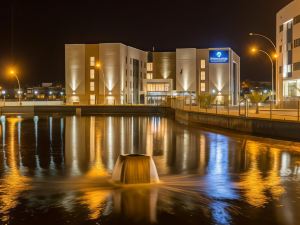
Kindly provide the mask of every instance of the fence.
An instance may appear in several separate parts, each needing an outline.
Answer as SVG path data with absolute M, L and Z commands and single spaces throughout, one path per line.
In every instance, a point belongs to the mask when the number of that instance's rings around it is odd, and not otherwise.
M 253 103 L 248 100 L 242 100 L 237 104 L 239 105 L 233 106 L 228 103 L 219 103 L 216 101 L 213 103 L 203 102 L 199 99 L 195 97 L 189 96 L 183 97 L 174 97 L 161 104 L 167 105 L 173 108 L 188 111 L 195 112 L 199 112 L 212 114 L 219 115 L 226 115 L 242 117 L 249 118 L 260 118 L 274 120 L 280 120 L 295 121 L 300 122 L 300 100 L 296 101 L 282 101 L 278 102 L 274 101 L 268 101 L 261 103 Z

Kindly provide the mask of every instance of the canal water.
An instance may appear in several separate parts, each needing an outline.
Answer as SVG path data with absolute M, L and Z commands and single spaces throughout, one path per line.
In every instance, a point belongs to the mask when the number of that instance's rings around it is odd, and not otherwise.
M 230 225 L 234 224 L 253 225 L 267 224 L 278 225 L 300 225 L 300 143 L 284 142 L 267 139 L 207 131 L 181 125 L 167 118 L 157 117 L 74 117 L 44 117 L 1 116 L 0 123 L 0 224 L 19 225 L 59 225 L 70 224 L 74 225 L 111 224 L 208 224 Z M 127 153 L 139 153 L 153 156 L 160 179 L 159 184 L 119 186 L 111 182 L 111 174 L 118 156 Z

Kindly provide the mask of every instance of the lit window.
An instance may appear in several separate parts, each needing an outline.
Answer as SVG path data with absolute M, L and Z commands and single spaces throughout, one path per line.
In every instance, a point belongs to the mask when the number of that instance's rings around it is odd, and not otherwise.
M 147 79 L 152 79 L 153 75 L 152 73 L 147 73 Z
M 205 92 L 206 91 L 205 87 L 205 83 L 201 83 L 201 87 L 199 88 L 201 88 L 201 92 Z
M 95 57 L 90 57 L 90 66 L 95 66 Z
M 90 82 L 90 91 L 94 91 L 95 89 L 94 82 Z
M 95 75 L 95 70 L 94 69 L 90 69 L 90 79 L 94 79 Z
M 93 105 L 95 104 L 95 99 L 96 101 L 95 95 L 90 95 L 90 104 Z
M 206 64 L 205 60 L 201 60 L 200 62 L 201 66 L 200 64 L 201 68 L 201 69 L 205 69 L 206 65 Z
M 147 71 L 151 72 L 152 70 L 153 72 L 153 63 L 147 63 Z
M 290 73 L 292 72 L 292 65 L 290 63 L 287 68 L 287 72 Z
M 201 71 L 200 75 L 201 81 L 204 81 L 205 79 L 205 71 Z

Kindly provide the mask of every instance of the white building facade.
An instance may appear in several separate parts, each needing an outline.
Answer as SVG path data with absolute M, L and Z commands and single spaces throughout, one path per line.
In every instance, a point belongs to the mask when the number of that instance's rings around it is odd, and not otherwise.
M 202 94 L 209 94 L 216 95 L 218 104 L 224 104 L 237 105 L 239 100 L 240 88 L 240 58 L 231 48 L 220 48 L 202 49 L 190 48 L 178 49 L 174 52 L 147 52 L 121 44 L 108 44 L 69 44 L 65 46 L 65 66 L 66 88 L 66 98 L 67 104 L 85 104 L 89 105 L 104 104 L 154 104 L 167 101 L 171 96 L 179 96 L 192 95 L 196 97 Z
M 295 0 L 282 9 L 277 13 L 277 17 L 276 21 L 277 27 L 276 40 L 278 56 L 277 66 L 276 93 L 278 100 L 289 100 L 298 99 L 300 96 L 300 0 Z
M 65 45 L 65 68 L 66 98 L 67 104 L 85 104 L 89 105 L 102 104 L 136 104 L 140 103 L 140 91 L 142 90 L 143 80 L 146 76 L 147 52 L 118 43 L 106 43 L 104 44 L 69 44 Z

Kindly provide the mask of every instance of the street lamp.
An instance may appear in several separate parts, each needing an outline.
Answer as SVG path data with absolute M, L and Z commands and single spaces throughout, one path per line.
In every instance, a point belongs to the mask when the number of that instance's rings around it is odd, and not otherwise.
M 103 68 L 100 62 L 98 62 L 96 63 L 96 67 L 99 71 L 100 69 L 102 74 L 103 80 L 103 89 L 104 101 L 104 105 L 105 103 L 105 98 L 106 98 L 105 94 L 106 84 L 105 79 L 105 75 L 103 69 Z
M 3 91 L 1 92 L 3 96 L 4 101 L 3 104 L 4 102 L 3 106 L 5 106 L 5 102 L 6 92 L 5 90 L 1 90 Z
M 277 54 L 276 53 L 271 56 L 270 54 L 263 50 L 255 48 L 254 46 L 252 49 L 251 47 L 251 52 L 254 54 L 258 53 L 256 52 L 262 53 L 268 57 L 271 63 L 272 69 L 272 89 L 271 98 L 272 102 L 274 100 L 273 96 L 274 92 L 274 66 L 273 59 L 276 59 L 277 58 Z
M 272 39 L 262 34 L 256 33 L 251 33 L 253 32 L 249 33 L 249 36 L 256 36 L 262 38 L 266 40 L 272 45 L 274 52 L 274 56 L 273 56 L 275 60 L 275 64 L 276 68 L 275 73 L 276 78 L 278 79 L 277 72 L 277 60 L 278 56 L 276 52 L 277 52 L 276 46 L 274 42 L 271 40 Z M 273 84 L 272 82 L 272 93 L 274 89 Z M 273 76 L 272 79 L 274 79 Z M 278 98 L 279 97 L 275 98 L 278 99 Z
M 276 51 L 276 46 L 272 40 L 268 37 L 264 35 L 256 33 L 249 33 L 249 36 L 257 36 L 265 39 L 273 46 L 275 53 Z
M 21 107 L 21 95 L 22 91 L 21 93 L 21 88 L 19 79 L 17 75 L 17 73 L 15 69 L 11 68 L 9 71 L 9 73 L 10 75 L 15 77 L 18 83 L 18 88 L 19 86 L 18 90 L 19 104 Z

